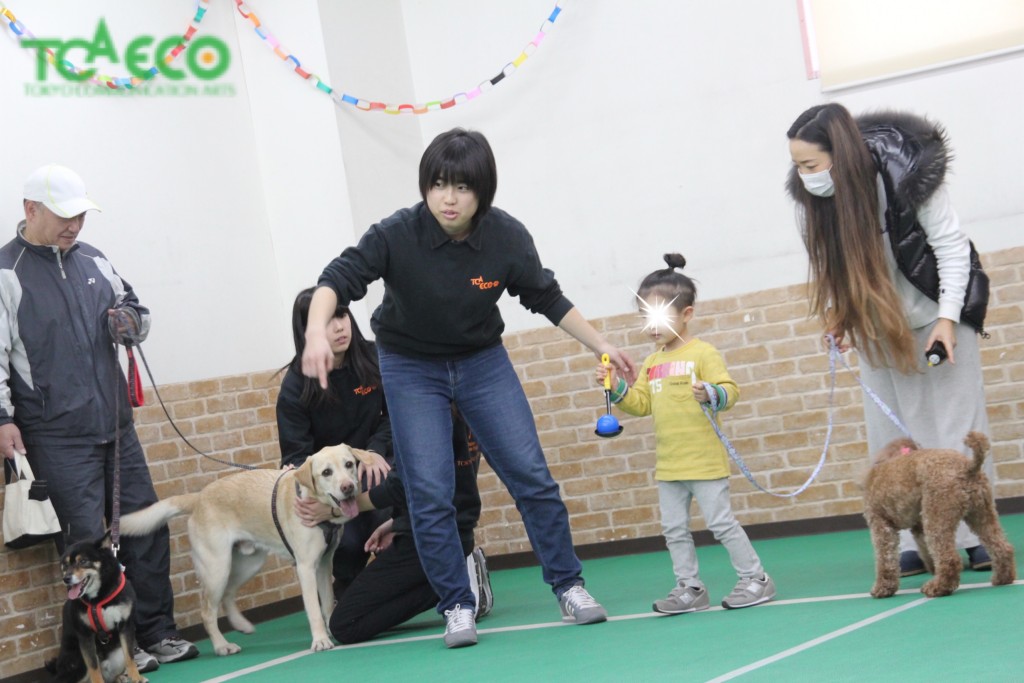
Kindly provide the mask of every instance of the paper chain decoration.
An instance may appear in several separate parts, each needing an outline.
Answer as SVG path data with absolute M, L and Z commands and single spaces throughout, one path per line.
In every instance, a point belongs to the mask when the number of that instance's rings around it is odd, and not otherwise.
M 381 111 L 388 114 L 421 114 L 450 108 L 460 103 L 467 102 L 488 91 L 507 77 L 513 74 L 539 46 L 563 9 L 560 0 L 543 23 L 535 36 L 515 59 L 504 66 L 498 74 L 467 91 L 457 93 L 444 100 L 434 100 L 419 104 L 391 104 L 363 99 L 334 89 L 315 74 L 302 68 L 302 62 L 293 54 L 289 53 L 262 23 L 255 13 L 244 0 L 235 0 L 236 8 L 240 15 L 252 24 L 255 32 L 282 61 L 291 62 L 295 73 L 329 96 L 338 105 L 347 104 L 363 111 Z M 197 10 L 181 40 L 162 60 L 168 65 L 184 51 L 198 30 L 199 25 L 209 8 L 210 0 L 197 0 Z M 114 77 L 97 74 L 87 80 L 92 83 L 114 89 L 131 89 L 151 79 L 159 73 L 158 67 L 154 65 L 146 73 L 145 78 L 131 77 Z M 7 20 L 10 29 L 20 42 L 26 38 L 35 39 L 35 35 L 24 26 L 4 4 L 0 2 L 0 16 Z M 70 73 L 78 74 L 83 71 L 67 60 L 63 60 L 62 67 Z M 56 65 L 56 56 L 52 48 L 46 48 L 47 59 L 51 65 Z
M 197 31 L 199 26 L 209 7 L 210 0 L 197 0 L 197 7 L 196 12 L 181 40 L 163 59 L 164 64 L 170 64 L 185 50 Z M 131 89 L 151 79 L 159 73 L 158 67 L 154 65 L 148 69 L 144 78 L 134 77 L 115 77 L 97 74 L 87 79 L 87 82 L 113 89 Z M 0 3 L 0 16 L 7 20 L 8 26 L 20 42 L 26 38 L 35 39 L 36 37 L 23 23 L 19 21 L 10 9 Z M 67 60 L 63 60 L 62 65 L 65 70 L 77 75 L 83 71 Z M 47 61 L 52 65 L 56 66 L 56 54 L 50 47 L 45 48 L 47 56 Z
M 303 69 L 300 61 L 282 47 L 276 38 L 264 27 L 255 13 L 251 11 L 243 0 L 235 0 L 238 12 L 252 23 L 257 34 L 283 61 L 290 61 L 294 63 L 294 72 L 331 97 L 337 105 L 348 104 L 364 111 L 382 111 L 388 114 L 400 114 L 405 113 L 422 114 L 432 111 L 447 109 L 459 103 L 471 100 L 488 90 L 513 73 L 539 46 L 548 31 L 561 12 L 563 8 L 557 3 L 549 16 L 543 23 L 536 36 L 513 61 L 505 65 L 497 75 L 466 92 L 460 92 L 444 100 L 435 100 L 420 104 L 388 104 L 376 101 L 371 101 L 344 93 L 332 88 L 319 77 Z

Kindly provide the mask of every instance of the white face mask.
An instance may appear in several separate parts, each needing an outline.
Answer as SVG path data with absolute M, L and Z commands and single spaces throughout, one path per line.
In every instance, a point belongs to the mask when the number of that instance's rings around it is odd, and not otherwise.
M 830 168 L 816 173 L 804 174 L 798 174 L 806 190 L 811 194 L 820 197 L 829 197 L 833 196 L 835 189 L 833 181 L 830 175 Z

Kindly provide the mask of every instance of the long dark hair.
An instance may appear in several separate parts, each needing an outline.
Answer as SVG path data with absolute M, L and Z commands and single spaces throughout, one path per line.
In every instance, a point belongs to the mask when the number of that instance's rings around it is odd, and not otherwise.
M 303 388 L 300 399 L 303 405 L 310 406 L 327 401 L 335 402 L 339 400 L 329 385 L 327 390 L 322 389 L 317 379 L 306 377 L 302 374 L 302 357 L 305 347 L 305 334 L 310 303 L 317 287 L 310 287 L 299 292 L 294 302 L 292 312 L 292 330 L 295 349 L 295 355 L 291 361 L 279 371 L 290 370 L 303 379 Z M 377 355 L 373 343 L 365 339 L 356 321 L 350 314 L 348 307 L 338 304 L 331 318 L 349 317 L 351 332 L 351 339 L 342 367 L 351 367 L 362 387 L 378 386 L 381 381 Z
M 841 104 L 831 103 L 812 107 L 801 114 L 787 131 L 787 137 L 818 146 L 832 157 L 831 176 L 835 186 L 834 196 L 827 198 L 813 196 L 802 186 L 795 167 L 790 171 L 788 190 L 803 210 L 804 238 L 809 257 L 811 314 L 819 318 L 827 329 L 838 329 L 846 333 L 848 342 L 859 349 L 875 366 L 893 363 L 905 373 L 916 367 L 916 353 L 908 322 L 897 294 L 884 255 L 885 244 L 880 217 L 875 164 L 855 120 Z
M 681 311 L 694 304 L 697 292 L 696 284 L 692 279 L 680 272 L 676 272 L 676 269 L 682 270 L 685 266 L 687 260 L 680 254 L 676 253 L 664 254 L 664 260 L 668 267 L 664 269 L 655 270 L 644 278 L 637 293 L 641 299 L 646 299 L 652 292 L 665 300 L 666 305 L 669 301 L 676 310 Z

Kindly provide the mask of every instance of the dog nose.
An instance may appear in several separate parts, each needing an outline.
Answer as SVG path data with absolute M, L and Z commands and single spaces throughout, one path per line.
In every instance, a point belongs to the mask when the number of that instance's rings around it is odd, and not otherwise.
M 342 491 L 345 496 L 351 496 L 355 490 L 355 485 L 352 483 L 347 483 L 342 487 Z

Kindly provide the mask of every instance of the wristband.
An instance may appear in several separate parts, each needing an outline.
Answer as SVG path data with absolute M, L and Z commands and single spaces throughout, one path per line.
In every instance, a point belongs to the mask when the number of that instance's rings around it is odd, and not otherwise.
M 619 377 L 618 379 L 617 386 L 612 391 L 611 402 L 616 404 L 622 401 L 627 393 L 628 393 L 629 387 L 627 383 L 623 378 Z

